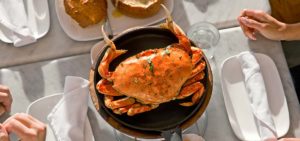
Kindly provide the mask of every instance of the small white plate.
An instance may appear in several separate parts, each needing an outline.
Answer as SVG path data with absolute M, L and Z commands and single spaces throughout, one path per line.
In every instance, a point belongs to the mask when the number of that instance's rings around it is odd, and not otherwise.
M 34 35 L 35 38 L 38 39 L 44 36 L 49 30 L 50 24 L 49 9 L 48 4 L 48 0 L 24 0 L 24 5 L 27 12 L 28 17 L 28 26 Z M 12 43 L 12 41 L 0 30 L 0 40 L 7 43 Z
M 64 5 L 63 2 L 65 0 L 55 0 L 55 5 L 56 11 L 60 24 L 64 31 L 68 36 L 74 40 L 81 41 L 87 41 L 91 40 L 100 39 L 102 38 L 101 29 L 101 23 L 94 25 L 89 26 L 85 28 L 80 27 L 78 23 L 69 16 L 65 11 Z M 132 27 L 141 26 L 145 26 L 154 24 L 164 19 L 165 18 L 165 14 L 162 8 L 161 9 L 157 14 L 151 17 L 143 19 L 132 18 L 124 15 L 120 17 L 114 17 L 112 14 L 114 10 L 114 7 L 110 0 L 108 0 L 108 14 L 110 21 L 110 22 L 114 35 L 118 34 L 124 30 Z M 174 5 L 174 0 L 165 0 L 164 4 L 172 13 Z
M 235 55 L 225 60 L 222 65 L 221 70 L 221 81 L 224 99 L 228 117 L 232 128 L 237 137 L 242 140 L 260 140 L 259 132 L 257 126 L 254 114 L 253 114 L 252 110 L 246 89 L 244 81 L 244 76 L 242 71 L 241 66 Z M 255 56 L 260 66 L 261 71 L 265 84 L 270 111 L 275 124 L 276 130 L 278 137 L 284 136 L 287 132 L 290 124 L 289 115 L 285 94 L 283 88 L 279 74 L 273 60 L 269 57 L 263 54 L 255 53 Z

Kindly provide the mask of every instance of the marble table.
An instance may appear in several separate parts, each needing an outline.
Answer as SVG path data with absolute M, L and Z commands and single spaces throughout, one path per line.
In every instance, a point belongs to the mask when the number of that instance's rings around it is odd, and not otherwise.
M 220 82 L 219 73 L 220 66 L 223 60 L 230 56 L 235 55 L 243 51 L 250 50 L 254 52 L 262 53 L 270 56 L 276 65 L 280 75 L 287 100 L 290 116 L 290 127 L 288 132 L 284 137 L 300 137 L 300 109 L 292 81 L 280 42 L 276 41 L 272 41 L 259 36 L 257 41 L 251 41 L 246 38 L 239 27 L 220 30 L 221 36 L 220 41 L 216 48 L 215 57 L 215 65 L 212 64 L 214 79 L 214 87 L 212 97 L 207 109 L 208 122 L 204 137 L 207 141 L 214 140 L 234 141 L 238 139 L 231 128 L 226 111 Z M 58 59 L 51 61 L 47 61 L 28 64 L 0 69 L 0 84 L 8 85 L 11 89 L 13 95 L 14 101 L 11 114 L 19 112 L 24 112 L 29 104 L 35 100 L 44 96 L 49 95 L 63 91 L 64 80 L 67 75 L 79 76 L 88 79 L 88 75 L 90 66 L 90 54 L 84 54 L 75 56 Z M 91 124 L 97 140 L 114 140 L 112 128 L 105 123 L 104 122 L 95 111 L 89 111 L 88 115 L 92 124 Z M 102 136 L 105 132 L 105 137 Z
M 56 14 L 54 5 L 56 0 L 49 0 L 50 20 L 50 30 L 43 38 L 39 39 L 36 43 L 28 45 L 24 47 L 20 48 L 16 48 L 9 44 L 4 43 L 0 41 L 0 68 L 19 65 L 36 62 L 56 59 L 59 58 L 71 56 L 88 53 L 92 46 L 94 44 L 99 41 L 93 41 L 83 42 L 75 41 L 68 37 L 64 32 L 60 25 Z M 174 19 L 184 30 L 188 30 L 191 25 L 199 21 L 207 21 L 216 24 L 219 28 L 223 28 L 237 26 L 236 18 L 239 14 L 241 10 L 246 8 L 251 9 L 258 9 L 266 11 L 270 11 L 268 0 L 254 0 L 248 1 L 242 0 L 230 0 L 231 5 L 229 6 L 229 2 L 226 0 L 174 0 L 174 9 L 173 13 Z

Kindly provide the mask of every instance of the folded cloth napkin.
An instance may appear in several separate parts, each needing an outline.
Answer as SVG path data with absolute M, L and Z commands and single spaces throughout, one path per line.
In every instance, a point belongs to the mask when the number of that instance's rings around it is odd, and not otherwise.
M 26 14 L 24 5 L 23 0 L 1 0 L 0 3 L 0 31 L 4 34 L 13 42 L 14 46 L 18 47 L 26 45 L 32 43 L 36 41 L 36 39 L 30 29 L 27 25 L 28 24 L 27 20 L 27 16 Z
M 239 54 L 237 57 L 241 65 L 242 71 L 244 75 L 245 80 L 244 80 L 253 112 L 257 120 L 258 128 L 260 135 L 261 139 L 264 140 L 275 138 L 277 137 L 276 130 L 273 119 L 270 112 L 269 107 L 266 90 L 262 74 L 261 75 L 260 67 L 255 57 L 251 52 L 247 51 Z
M 62 98 L 53 109 L 48 116 L 48 120 L 53 131 L 58 141 L 90 141 L 94 140 L 94 139 L 87 115 L 88 105 L 89 92 L 88 87 L 89 82 L 86 80 L 79 77 L 67 76 L 65 82 L 64 94 Z

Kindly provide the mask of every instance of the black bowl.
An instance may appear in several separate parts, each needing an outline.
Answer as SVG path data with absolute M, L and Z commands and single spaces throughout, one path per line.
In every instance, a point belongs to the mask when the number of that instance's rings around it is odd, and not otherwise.
M 181 125 L 194 115 L 201 109 L 206 108 L 209 100 L 211 96 L 212 86 L 212 76 L 209 64 L 205 56 L 206 65 L 205 72 L 206 73 L 205 78 L 201 82 L 205 85 L 206 90 L 200 100 L 200 102 L 190 107 L 184 107 L 177 104 L 183 101 L 177 100 L 166 103 L 160 104 L 160 106 L 154 110 L 133 116 L 127 116 L 126 114 L 120 115 L 115 114 L 108 108 L 104 104 L 104 95 L 95 90 L 101 109 L 104 109 L 105 113 L 106 113 L 116 121 L 129 128 L 130 129 L 137 130 L 143 132 L 147 132 L 155 134 L 159 134 L 163 131 L 173 129 Z M 178 40 L 174 34 L 168 30 L 157 27 L 145 27 L 141 28 L 137 28 L 129 30 L 121 34 L 113 40 L 118 50 L 119 49 L 124 49 L 129 50 L 124 54 L 115 59 L 110 65 L 110 71 L 114 71 L 118 64 L 123 61 L 127 58 L 131 56 L 135 55 L 145 50 L 157 48 L 163 48 L 173 43 L 177 43 Z M 95 71 L 97 69 L 108 47 L 107 45 L 100 55 L 97 61 Z M 95 89 L 98 81 L 102 79 L 98 72 L 94 72 L 94 85 Z M 203 104 L 206 100 L 207 102 Z

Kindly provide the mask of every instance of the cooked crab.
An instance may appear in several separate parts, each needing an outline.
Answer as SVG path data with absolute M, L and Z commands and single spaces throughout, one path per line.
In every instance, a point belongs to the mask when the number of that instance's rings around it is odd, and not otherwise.
M 170 45 L 164 48 L 147 50 L 128 58 L 119 64 L 113 72 L 109 72 L 109 64 L 117 57 L 127 52 L 124 50 L 117 50 L 115 45 L 112 41 L 108 39 L 102 27 L 104 39 L 110 47 L 106 52 L 99 65 L 98 71 L 102 78 L 97 84 L 97 90 L 102 94 L 104 94 L 104 100 L 105 106 L 113 110 L 114 113 L 119 114 L 127 113 L 127 115 L 131 116 L 157 108 L 162 103 L 177 99 L 183 99 L 191 96 L 191 101 L 178 103 L 183 106 L 191 106 L 199 101 L 205 89 L 203 84 L 199 80 L 203 79 L 205 74 L 204 71 L 206 64 L 203 58 L 203 53 L 199 48 L 191 47 L 190 42 L 178 25 L 175 24 L 171 18 L 169 11 L 164 7 L 167 14 L 167 18 L 166 23 L 162 24 L 160 27 L 168 29 L 178 38 L 179 42 Z M 116 99 L 115 97 L 124 96 L 126 97 Z

